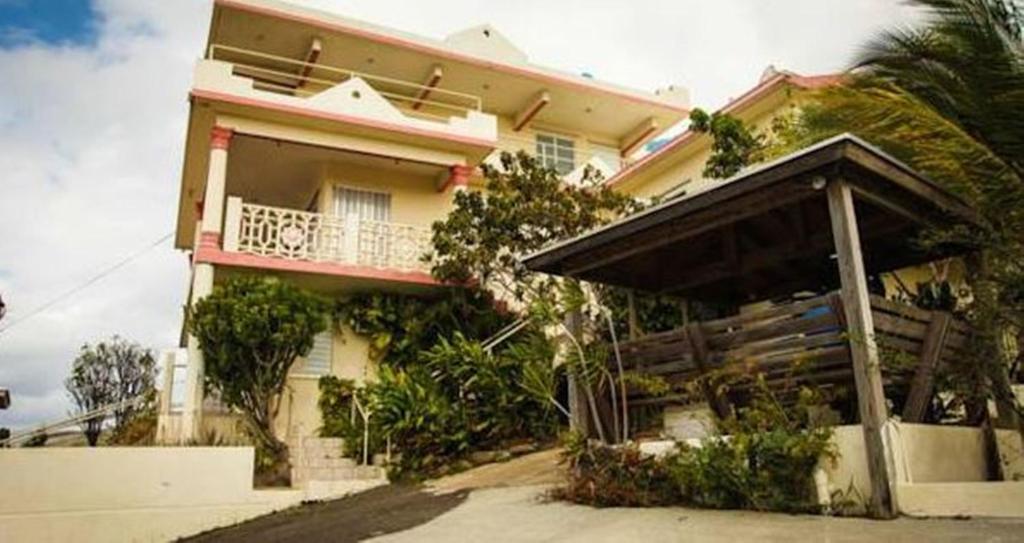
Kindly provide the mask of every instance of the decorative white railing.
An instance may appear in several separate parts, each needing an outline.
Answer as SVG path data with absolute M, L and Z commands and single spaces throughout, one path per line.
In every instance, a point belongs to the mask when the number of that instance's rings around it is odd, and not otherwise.
M 233 196 L 228 202 L 225 229 L 225 250 L 270 257 L 317 262 L 332 262 L 401 271 L 429 271 L 429 267 L 422 260 L 422 256 L 430 250 L 430 232 L 428 228 L 388 222 L 341 218 L 331 215 L 245 203 Z

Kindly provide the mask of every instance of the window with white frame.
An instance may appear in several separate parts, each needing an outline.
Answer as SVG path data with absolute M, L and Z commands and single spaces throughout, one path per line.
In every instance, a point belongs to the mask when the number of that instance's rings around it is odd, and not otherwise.
M 313 346 L 307 356 L 302 359 L 301 363 L 296 365 L 294 369 L 294 374 L 309 376 L 321 376 L 328 375 L 331 370 L 333 351 L 333 335 L 330 329 L 314 336 Z
M 575 169 L 575 149 L 574 140 L 549 134 L 536 134 L 536 153 L 537 157 L 544 166 L 552 168 L 560 174 L 563 175 L 570 173 Z

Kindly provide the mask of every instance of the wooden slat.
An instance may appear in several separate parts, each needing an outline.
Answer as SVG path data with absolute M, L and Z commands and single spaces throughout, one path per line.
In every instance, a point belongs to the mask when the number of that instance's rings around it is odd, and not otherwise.
M 928 326 L 924 323 L 908 319 L 902 319 L 889 314 L 875 312 L 873 316 L 876 331 L 882 333 L 896 335 L 914 339 L 923 340 Z
M 950 313 L 941 312 L 932 312 L 932 319 L 929 324 L 921 352 L 919 364 L 913 378 L 902 416 L 904 422 L 922 422 L 932 396 L 935 373 L 940 361 L 951 319 Z
M 870 295 L 871 305 L 873 309 L 879 309 L 884 311 L 890 313 L 926 323 L 930 321 L 931 317 L 931 312 L 917 307 L 889 300 L 877 295 Z
M 838 322 L 835 316 L 830 313 L 806 318 L 802 318 L 783 320 L 759 326 L 745 328 L 737 331 L 718 334 L 708 338 L 709 344 L 715 349 L 726 350 L 745 343 L 780 336 L 803 333 L 810 333 L 838 327 Z
M 729 329 L 775 318 L 802 314 L 812 309 L 825 305 L 827 301 L 827 294 L 813 298 L 786 304 L 777 305 L 768 309 L 705 322 L 703 324 L 707 332 L 721 332 Z

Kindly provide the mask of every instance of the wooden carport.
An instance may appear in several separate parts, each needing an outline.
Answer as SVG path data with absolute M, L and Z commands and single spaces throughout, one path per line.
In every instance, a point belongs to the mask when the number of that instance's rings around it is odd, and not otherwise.
M 676 295 L 689 300 L 742 304 L 773 299 L 799 292 L 834 293 L 756 313 L 730 317 L 648 337 L 626 347 L 627 356 L 642 353 L 673 353 L 660 366 L 684 376 L 736 358 L 755 356 L 769 366 L 809 357 L 838 378 L 852 375 L 857 395 L 858 414 L 864 433 L 872 491 L 870 510 L 876 517 L 894 517 L 896 510 L 891 481 L 891 455 L 887 452 L 882 430 L 888 418 L 876 330 L 897 339 L 922 362 L 914 381 L 919 395 L 931 393 L 930 375 L 947 347 L 963 346 L 966 330 L 960 322 L 950 327 L 948 318 L 935 318 L 917 309 L 903 306 L 869 295 L 868 277 L 961 253 L 965 248 L 949 246 L 924 248 L 916 242 L 919 232 L 932 225 L 977 224 L 976 215 L 968 205 L 893 158 L 846 133 L 751 170 L 706 191 L 671 200 L 580 237 L 555 245 L 525 259 L 532 270 L 653 293 Z M 809 318 L 807 311 L 816 306 L 832 307 L 832 315 Z M 644 359 L 633 363 L 643 368 Z

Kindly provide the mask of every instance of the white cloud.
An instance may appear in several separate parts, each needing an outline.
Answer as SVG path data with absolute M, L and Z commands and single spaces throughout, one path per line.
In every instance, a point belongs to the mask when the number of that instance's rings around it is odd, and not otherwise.
M 97 2 L 99 37 L 91 46 L 32 44 L 0 52 L 0 166 L 0 290 L 9 306 L 7 323 L 173 229 L 186 117 L 186 99 L 192 64 L 201 53 L 209 23 L 210 1 L 104 0 Z M 750 87 L 769 62 L 809 74 L 838 70 L 851 58 L 855 46 L 877 27 L 908 19 L 910 9 L 886 0 L 715 1 L 640 1 L 526 0 L 503 2 L 443 0 L 413 3 L 391 0 L 312 1 L 305 3 L 435 38 L 483 22 L 492 22 L 537 62 L 648 90 L 671 82 L 690 86 L 695 104 L 713 108 Z M 80 344 L 118 333 L 159 349 L 177 342 L 187 269 L 185 257 L 164 245 L 98 284 L 0 336 L 0 386 L 12 387 L 13 408 L 0 413 L 0 426 L 24 426 L 60 416 L 68 410 L 61 384 Z

